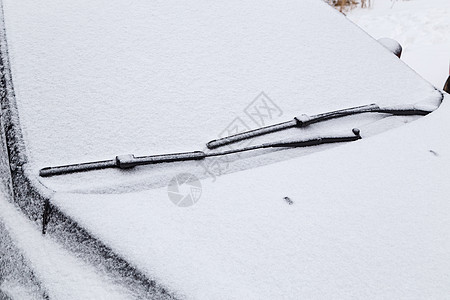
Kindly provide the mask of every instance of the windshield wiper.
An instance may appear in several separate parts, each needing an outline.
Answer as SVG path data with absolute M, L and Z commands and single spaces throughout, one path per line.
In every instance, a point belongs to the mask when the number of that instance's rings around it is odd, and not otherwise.
M 92 162 L 44 168 L 40 170 L 39 175 L 42 177 L 46 177 L 86 171 L 110 168 L 128 169 L 136 166 L 163 163 L 206 159 L 204 158 L 220 156 L 249 151 L 268 148 L 276 148 L 283 147 L 287 148 L 294 147 L 305 147 L 333 143 L 354 141 L 361 138 L 359 129 L 354 128 L 351 135 L 346 135 L 322 136 L 306 139 L 293 139 L 267 143 L 236 149 L 226 150 L 218 152 L 210 152 L 206 153 L 202 151 L 198 151 L 148 156 L 136 157 L 133 154 L 117 156 L 113 159 L 109 160 Z
M 291 128 L 301 128 L 316 123 L 332 119 L 339 118 L 351 115 L 366 113 L 383 113 L 395 115 L 426 115 L 432 112 L 430 110 L 418 109 L 413 106 L 395 107 L 380 107 L 374 103 L 372 104 L 366 105 L 334 111 L 324 113 L 310 116 L 303 114 L 299 117 L 296 117 L 292 120 L 248 131 L 211 141 L 206 144 L 209 149 L 213 149 L 243 140 Z

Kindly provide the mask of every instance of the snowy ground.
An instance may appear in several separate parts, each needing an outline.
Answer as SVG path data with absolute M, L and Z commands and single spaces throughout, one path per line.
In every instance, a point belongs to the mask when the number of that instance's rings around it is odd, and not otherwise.
M 348 18 L 360 26 L 375 38 L 388 37 L 392 38 L 400 42 L 403 47 L 403 51 L 402 60 L 422 76 L 437 87 L 442 88 L 449 74 L 450 52 L 450 1 L 446 0 L 423 0 L 395 1 L 394 6 L 392 1 L 388 0 L 374 0 L 374 6 L 370 9 L 356 9 L 347 14 Z

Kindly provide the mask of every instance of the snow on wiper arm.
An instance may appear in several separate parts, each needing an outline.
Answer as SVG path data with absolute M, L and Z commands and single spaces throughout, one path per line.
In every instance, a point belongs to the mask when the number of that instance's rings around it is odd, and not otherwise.
M 40 170 L 39 175 L 42 177 L 46 177 L 93 170 L 111 168 L 128 169 L 136 166 L 163 163 L 206 159 L 204 158 L 211 157 L 220 156 L 249 151 L 260 149 L 282 147 L 305 147 L 331 143 L 355 141 L 361 138 L 359 129 L 354 128 L 351 135 L 344 135 L 322 136 L 306 139 L 292 139 L 266 143 L 242 148 L 238 149 L 226 150 L 218 152 L 210 152 L 206 153 L 202 151 L 198 151 L 148 156 L 136 157 L 132 154 L 116 156 L 115 159 L 101 161 L 44 168 Z
M 242 148 L 238 149 L 225 150 L 218 152 L 208 152 L 205 157 L 219 156 L 248 151 L 267 148 L 271 148 L 282 147 L 286 148 L 293 147 L 305 147 L 318 145 L 323 144 L 342 142 L 346 142 L 353 141 L 361 139 L 360 131 L 357 127 L 352 130 L 353 135 L 341 135 L 325 136 L 321 136 L 305 139 L 288 139 L 275 142 L 270 142 Z
M 311 124 L 352 115 L 364 113 L 383 113 L 395 115 L 426 115 L 433 111 L 432 110 L 424 109 L 419 109 L 411 106 L 380 107 L 374 103 L 372 104 L 350 108 L 328 112 L 310 116 L 304 114 L 299 117 L 296 117 L 292 120 L 248 131 L 211 141 L 206 144 L 209 149 L 213 149 L 243 140 L 291 128 L 298 128 L 305 127 Z

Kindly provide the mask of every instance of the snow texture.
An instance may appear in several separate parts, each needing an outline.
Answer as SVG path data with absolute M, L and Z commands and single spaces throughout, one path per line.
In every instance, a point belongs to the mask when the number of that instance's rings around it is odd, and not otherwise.
M 4 0 L 5 19 L 14 85 L 31 170 L 35 175 L 41 167 L 108 159 L 124 154 L 145 155 L 202 150 L 206 142 L 217 137 L 234 120 L 244 114 L 243 110 L 263 91 L 279 108 L 267 122 L 273 123 L 305 113 L 310 114 L 376 102 L 380 105 L 411 104 L 418 102 L 439 99 L 440 95 L 379 44 L 346 20 L 344 16 L 317 0 L 277 2 L 272 0 L 256 1 L 189 2 L 177 1 L 135 1 L 125 4 L 121 1 L 92 0 L 72 1 L 63 4 L 59 1 Z M 181 171 L 197 167 L 197 174 L 205 171 L 195 164 L 182 164 L 174 167 L 137 168 L 129 172 L 111 170 L 44 180 L 45 184 L 56 190 L 109 191 L 132 185 L 146 187 L 164 186 L 169 179 Z M 236 171 L 302 155 L 302 150 L 260 156 L 234 165 L 227 171 Z M 244 119 L 247 126 L 259 127 L 259 119 Z M 348 122 L 333 127 L 351 130 Z M 364 119 L 369 123 L 378 119 Z
M 16 247 L 0 217 L 0 299 L 43 299 L 45 294 L 40 284 L 36 279 L 32 271 L 24 259 L 20 250 Z M 0 197 L 4 197 L 2 193 Z
M 169 201 L 166 186 L 172 175 L 185 171 L 199 172 L 195 163 L 135 169 L 128 172 L 110 170 L 46 180 L 45 184 L 59 190 L 52 200 L 55 205 L 133 265 L 180 296 L 190 299 L 367 298 L 445 298 L 450 292 L 449 236 L 450 232 L 448 171 L 450 152 L 449 104 L 444 102 L 437 111 L 408 125 L 374 136 L 381 131 L 410 122 L 418 117 L 354 116 L 343 121 L 331 121 L 300 133 L 305 136 L 350 130 L 356 123 L 369 138 L 310 155 L 310 149 L 295 149 L 233 159 L 246 161 L 216 181 L 202 180 L 201 198 L 194 206 L 181 208 Z M 35 173 L 43 166 L 111 158 L 118 154 L 142 155 L 203 149 L 205 142 L 217 136 L 237 117 L 244 116 L 243 109 L 263 90 L 281 110 L 269 121 L 273 123 L 298 116 L 376 102 L 381 105 L 422 104 L 437 106 L 441 95 L 377 42 L 353 26 L 340 14 L 319 1 L 312 0 L 279 2 L 274 1 L 178 2 L 82 0 L 65 3 L 58 1 L 4 0 L 6 22 L 15 90 L 31 168 Z M 53 240 L 44 237 L 9 203 L 0 199 L 0 219 L 7 221 L 16 245 L 23 249 L 52 298 L 128 298 L 128 292 L 70 254 Z
M 179 208 L 170 201 L 164 188 L 125 195 L 56 194 L 55 203 L 98 237 L 131 262 L 188 298 L 197 299 L 266 299 L 331 298 L 350 299 L 359 298 L 444 299 L 450 292 L 450 263 L 448 256 L 450 227 L 449 204 L 450 187 L 448 181 L 450 161 L 449 122 L 450 105 L 445 100 L 437 111 L 415 122 L 380 135 L 308 156 L 223 176 L 216 182 L 202 181 L 202 196 L 193 207 Z M 288 206 L 283 197 L 289 197 L 294 203 Z
M 132 293 L 123 287 L 116 284 L 104 274 L 99 274 L 94 266 L 87 265 L 64 249 L 48 237 L 41 235 L 40 230 L 33 224 L 12 204 L 7 201 L 2 193 L 0 199 L 0 219 L 5 225 L 0 224 L 0 232 L 4 233 L 2 229 L 7 228 L 11 237 L 1 235 L 0 255 L 4 247 L 16 247 L 22 251 L 26 265 L 17 258 L 9 260 L 9 264 L 0 273 L 0 288 L 10 292 L 23 294 L 24 290 L 31 294 L 30 299 L 36 299 L 38 291 L 33 285 L 21 287 L 13 281 L 2 280 L 18 274 L 24 276 L 24 280 L 31 281 L 36 276 L 45 289 L 49 299 L 132 299 Z M 8 259 L 8 255 L 15 252 L 9 248 L 0 257 Z M 22 266 L 28 273 L 21 274 L 18 268 Z M 31 266 L 34 275 L 30 275 L 30 269 L 27 264 Z M 16 299 L 27 299 L 22 296 Z M 4 278 L 3 272 L 8 276 Z
M 389 37 L 401 43 L 403 50 L 402 59 L 422 76 L 441 90 L 449 74 L 450 52 L 450 2 L 447 0 L 430 0 L 396 1 L 393 7 L 391 0 L 377 0 L 373 2 L 373 9 L 358 9 L 353 11 L 348 14 L 348 18 L 352 20 L 375 38 Z

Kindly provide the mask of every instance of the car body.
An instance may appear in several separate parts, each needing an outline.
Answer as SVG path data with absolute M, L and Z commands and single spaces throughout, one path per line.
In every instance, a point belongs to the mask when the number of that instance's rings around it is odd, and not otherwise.
M 448 232 L 448 204 L 449 129 L 447 95 L 425 81 L 380 44 L 321 1 L 231 1 L 214 3 L 170 1 L 164 2 L 79 1 L 67 3 L 3 0 L 4 20 L 1 49 L 3 69 L 2 126 L 4 139 L 3 158 L 7 160 L 11 189 L 9 200 L 59 249 L 84 266 L 73 271 L 81 277 L 92 268 L 102 276 L 89 284 L 59 281 L 46 273 L 38 263 L 46 260 L 29 254 L 33 249 L 21 249 L 35 268 L 42 286 L 49 298 L 77 298 L 99 288 L 98 296 L 109 292 L 128 298 L 253 299 L 288 298 L 444 297 L 449 291 Z M 190 161 L 137 167 L 127 170 L 114 168 L 42 178 L 38 171 L 45 167 L 112 159 L 121 154 L 147 155 L 202 150 L 209 140 L 299 117 L 373 103 L 390 108 L 429 110 L 428 116 L 368 113 L 331 120 L 302 128 L 294 128 L 242 142 L 239 147 L 295 137 L 310 138 L 340 135 L 358 127 L 363 140 L 347 143 L 234 154 L 223 160 Z M 183 174 L 193 175 L 199 183 L 182 192 L 176 180 Z M 189 203 L 173 200 L 186 193 L 192 196 Z M 72 284 L 77 286 L 77 296 L 62 290 Z

